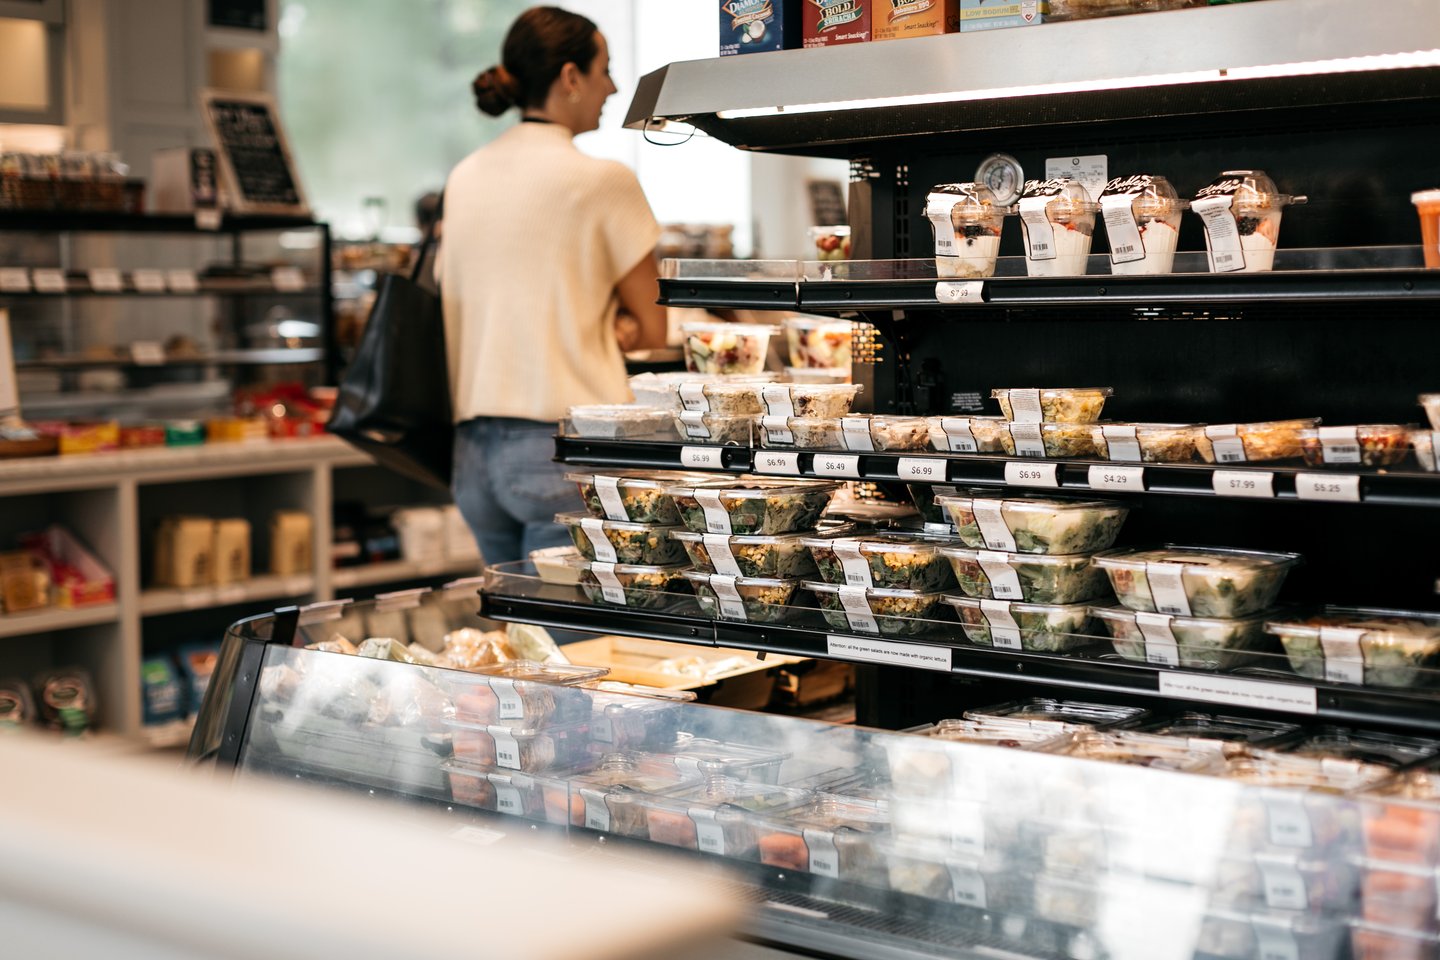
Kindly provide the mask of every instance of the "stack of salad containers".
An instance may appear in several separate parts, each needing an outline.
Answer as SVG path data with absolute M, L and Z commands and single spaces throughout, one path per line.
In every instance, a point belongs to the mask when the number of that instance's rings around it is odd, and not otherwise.
M 1440 954 L 1440 905 L 1437 901 L 1436 867 L 1440 862 L 1440 774 L 1434 761 L 1371 786 L 1359 798 L 1362 821 L 1362 845 L 1356 860 L 1360 886 L 1359 917 L 1352 926 L 1352 943 L 1356 960 L 1387 958 L 1430 958 Z
M 947 589 L 953 588 L 954 578 L 943 552 L 957 541 L 950 537 L 888 532 L 878 532 L 863 536 L 812 538 L 805 541 L 820 577 L 803 585 L 817 597 L 825 620 L 831 628 L 894 637 L 909 637 L 928 631 Z

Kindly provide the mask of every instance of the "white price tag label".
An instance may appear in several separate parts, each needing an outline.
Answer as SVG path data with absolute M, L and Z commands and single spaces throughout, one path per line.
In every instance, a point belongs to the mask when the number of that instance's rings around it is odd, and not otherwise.
M 1233 272 L 1245 270 L 1245 259 L 1237 223 L 1232 208 L 1232 196 L 1221 195 L 1201 198 L 1192 202 L 1191 209 L 1201 217 L 1205 225 L 1207 240 L 1207 248 L 1212 272 Z
M 1003 516 L 1003 500 L 973 499 L 971 503 L 971 509 L 982 537 L 987 547 L 992 550 L 1014 552 L 1017 548 L 1014 536 Z
M 163 365 L 166 361 L 166 354 L 163 344 L 157 341 L 133 341 L 130 347 L 131 359 L 136 365 L 145 366 L 156 366 Z
M 1264 801 L 1267 817 L 1270 843 L 1280 846 L 1298 848 L 1309 848 L 1312 844 L 1312 829 L 1307 811 L 1302 800 L 1275 796 L 1267 796 Z
M 735 577 L 719 574 L 710 575 L 708 582 L 715 595 L 721 618 L 747 622 L 748 618 L 743 601 L 737 587 Z
M 1102 465 L 1094 465 L 1088 468 L 1088 481 L 1091 488 L 1127 492 L 1143 492 L 1145 488 L 1144 483 L 1144 468 L 1136 466 Z
M 947 479 L 947 461 L 938 459 L 918 458 L 909 458 L 901 457 L 897 464 L 897 477 L 903 481 L 941 482 Z
M 1318 698 L 1314 687 L 1297 684 L 1249 680 L 1232 677 L 1175 672 L 1160 674 L 1158 691 L 1160 695 L 1178 699 L 1312 715 L 1318 713 Z
M 595 560 L 604 563 L 615 563 L 619 561 L 614 547 L 604 531 L 604 521 L 591 517 L 586 517 L 580 521 L 582 530 L 591 546 Z
M 1309 473 L 1298 473 L 1295 478 L 1297 495 L 1301 500 L 1313 500 L 1337 502 L 1359 502 L 1361 498 L 1360 491 L 1360 477 L 1356 475 L 1332 475 Z
M 1298 869 L 1293 865 L 1288 863 L 1259 860 L 1257 866 L 1261 874 L 1267 906 L 1277 909 L 1292 910 L 1308 910 L 1308 899 L 1305 882 Z
M 766 444 L 781 446 L 791 445 L 795 443 L 795 437 L 793 432 L 790 428 L 790 418 L 785 416 L 765 416 L 760 418 L 760 423 L 765 432 L 765 440 Z
M 597 475 L 593 478 L 593 484 L 597 495 L 607 519 L 624 522 L 630 520 L 619 488 L 621 477 Z
M 32 289 L 29 271 L 24 268 L 0 268 L 0 293 L 28 293 Z
M 524 814 L 524 805 L 520 791 L 512 785 L 494 783 L 496 798 L 497 812 L 513 816 L 520 816 Z
M 302 292 L 305 288 L 305 279 L 303 273 L 298 267 L 290 266 L 280 266 L 271 270 L 271 281 L 276 291 L 288 293 L 295 293 Z
M 988 909 L 988 903 L 986 886 L 983 875 L 976 869 L 960 863 L 951 862 L 947 864 L 951 881 L 952 899 L 955 903 L 979 909 Z
M 516 720 L 525 718 L 525 707 L 524 700 L 516 690 L 514 680 L 510 678 L 497 677 L 489 679 L 490 687 L 498 702 L 498 718 L 504 720 Z
M 875 634 L 879 633 L 878 624 L 868 602 L 867 589 L 863 587 L 839 586 L 836 592 L 846 615 L 848 626 L 856 632 Z
M 1046 457 L 1046 451 L 1043 440 L 1042 427 L 1040 423 L 1011 423 L 1007 427 L 1014 444 L 1016 454 L 1022 457 L 1039 459 Z
M 1101 428 L 1108 452 L 1107 459 L 1111 461 L 1138 462 L 1142 461 L 1142 452 L 1137 436 L 1137 428 L 1132 425 L 1105 425 Z
M 846 450 L 867 452 L 875 450 L 870 431 L 870 422 L 868 417 L 844 417 L 841 421 L 842 432 L 841 437 L 843 444 Z
M 1159 613 L 1175 616 L 1191 617 L 1191 610 L 1183 579 L 1184 565 L 1175 563 L 1155 562 L 1146 562 L 1145 573 L 1153 603 Z
M 36 292 L 48 294 L 65 294 L 68 288 L 64 272 L 57 269 L 35 269 L 33 273 L 33 284 Z
M 1168 614 L 1135 612 L 1135 624 L 1140 629 L 1145 645 L 1146 663 L 1175 667 L 1180 665 L 1178 646 L 1172 628 L 1172 617 Z
M 579 792 L 584 803 L 585 815 L 585 825 L 586 829 L 609 832 L 611 823 L 610 812 L 603 793 L 594 790 L 582 788 Z
M 507 729 L 491 727 L 489 732 L 494 741 L 497 766 L 509 769 L 520 769 L 520 753 L 516 739 Z
M 615 565 L 611 563 L 596 562 L 591 564 L 590 570 L 601 586 L 602 596 L 605 602 L 623 606 L 627 604 L 625 591 L 615 572 Z
M 692 469 L 711 470 L 719 470 L 724 468 L 721 448 L 715 447 L 692 446 L 683 446 L 680 455 L 681 466 Z
M 110 268 L 96 268 L 88 271 L 88 278 L 93 291 L 104 293 L 117 293 L 123 291 L 123 282 L 121 273 L 118 269 Z
M 132 275 L 132 282 L 136 291 L 148 294 L 160 294 L 166 292 L 167 286 L 164 273 L 160 270 L 152 269 L 136 269 Z
M 1033 260 L 1054 260 L 1057 256 L 1053 228 L 1045 209 L 1054 196 L 1022 198 L 1019 203 L 1019 214 L 1023 223 L 1028 259 Z
M 816 476 L 821 477 L 856 479 L 860 479 L 859 462 L 858 456 L 837 454 L 817 453 L 813 456 L 812 471 Z
M 687 439 L 708 440 L 713 437 L 706 421 L 707 414 L 699 411 L 685 410 L 678 414 L 677 419 Z
M 1017 572 L 1009 562 L 1009 555 L 1005 553 L 982 550 L 977 552 L 977 561 L 990 584 L 992 596 L 998 600 L 1024 600 L 1022 586 Z
M 782 452 L 756 451 L 754 457 L 754 469 L 756 473 L 776 475 L 785 475 L 796 476 L 800 475 L 799 454 L 795 452 Z
M 192 294 L 197 292 L 199 288 L 198 278 L 194 270 L 188 269 L 171 269 L 166 272 L 166 282 L 171 292 L 178 294 Z
M 829 544 L 841 566 L 845 582 L 848 586 L 861 587 L 869 587 L 874 585 L 868 561 L 861 553 L 859 542 L 851 538 L 836 538 Z
M 1059 488 L 1058 465 L 1054 463 L 1044 463 L 1034 464 L 1014 462 L 1008 462 L 1005 466 L 1005 482 L 1010 485 L 1055 488 Z
M 1219 496 L 1249 498 L 1273 498 L 1274 494 L 1273 482 L 1274 474 L 1267 471 L 1246 470 L 1242 471 L 1215 470 L 1212 476 L 1212 488 L 1215 494 Z
M 802 834 L 808 850 L 808 868 L 810 873 L 814 875 L 838 879 L 840 874 L 838 853 L 832 832 L 811 829 L 805 829 Z
M 736 577 L 741 576 L 741 571 L 731 548 L 728 535 L 703 534 L 702 539 L 707 555 L 716 573 L 727 576 Z
M 1126 263 L 1144 260 L 1146 252 L 1133 209 L 1134 196 L 1127 194 L 1102 196 L 1100 202 L 1107 235 L 1112 263 Z
M 790 384 L 767 384 L 761 388 L 761 397 L 768 416 L 786 418 L 795 417 L 795 412 Z
M 1325 464 L 1360 464 L 1362 460 L 1357 428 L 1353 427 L 1322 427 L 1318 427 L 1318 437 L 1322 446 L 1322 459 Z
M 982 614 L 990 630 L 992 647 L 1003 649 L 1022 650 L 1023 646 L 1020 627 L 1014 618 L 1008 601 L 987 599 L 983 599 L 979 601 Z
M 1361 641 L 1366 631 L 1358 628 L 1332 627 L 1321 627 L 1319 639 L 1324 657 L 1324 676 L 1327 681 L 1354 684 L 1364 684 L 1364 660 L 1361 645 Z
M 941 281 L 936 284 L 935 292 L 937 301 L 943 303 L 974 303 L 983 302 L 984 281 Z
M 678 384 L 678 394 L 684 411 L 695 412 L 709 412 L 710 404 L 705 392 L 705 384 L 701 382 L 689 381 Z
M 1041 423 L 1043 419 L 1043 408 L 1040 395 L 1040 390 L 1035 388 L 1010 389 L 1007 396 L 1011 409 L 1011 421 L 1022 423 Z
M 715 811 L 699 807 L 689 808 L 688 812 L 696 831 L 699 852 L 720 856 L 726 856 L 726 842 L 723 828 L 716 820 Z
M 728 512 L 724 506 L 719 491 L 695 488 L 694 493 L 695 499 L 701 507 L 704 515 L 708 532 L 714 534 L 724 534 L 728 535 L 733 532 Z
M 971 429 L 971 418 L 956 418 L 948 417 L 941 419 L 941 426 L 945 441 L 945 448 L 952 452 L 969 453 L 978 453 L 978 444 Z

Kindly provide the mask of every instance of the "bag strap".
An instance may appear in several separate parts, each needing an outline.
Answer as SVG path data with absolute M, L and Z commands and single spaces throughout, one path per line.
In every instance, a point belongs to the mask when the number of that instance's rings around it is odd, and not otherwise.
M 420 284 L 421 274 L 430 258 L 437 239 L 436 230 L 443 217 L 444 209 L 444 195 L 442 191 L 435 215 L 426 232 L 412 268 L 410 279 L 412 283 Z

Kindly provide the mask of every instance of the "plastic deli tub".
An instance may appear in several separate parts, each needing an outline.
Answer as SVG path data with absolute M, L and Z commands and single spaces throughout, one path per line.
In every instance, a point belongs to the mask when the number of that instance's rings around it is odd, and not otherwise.
M 1060 423 L 1006 422 L 995 434 L 1001 452 L 1010 456 L 1059 459 L 1097 456 L 1091 423 Z M 982 436 L 986 427 L 981 427 Z
M 1193 742 L 1200 741 L 1221 745 L 1222 752 L 1275 746 L 1295 739 L 1303 729 L 1295 724 L 1216 715 L 1197 712 L 1186 712 L 1164 719 L 1136 724 L 1131 729 L 1150 735 L 1182 738 Z
M 852 323 L 848 320 L 839 320 L 816 317 L 790 317 L 781 322 L 786 339 L 790 366 L 796 368 L 841 369 L 849 370 L 851 366 Z
M 659 770 L 678 770 L 683 774 L 719 775 L 741 780 L 772 784 L 778 783 L 783 764 L 789 755 L 750 745 L 730 743 L 683 734 L 664 752 L 632 752 L 642 771 Z
M 854 524 L 825 525 L 815 532 L 749 536 L 732 536 L 679 531 L 672 535 L 683 546 L 691 563 L 701 572 L 741 577 L 795 578 L 814 575 L 817 571 L 807 543 L 812 539 L 849 535 L 857 529 Z
M 1184 771 L 1198 771 L 1213 767 L 1217 756 L 1213 750 L 1195 748 L 1183 740 L 1168 740 L 1162 737 L 1127 736 L 1124 731 L 1089 731 L 1075 734 L 1071 739 L 1058 746 L 1054 751 L 1060 754 L 1107 762 Z
M 1099 199 L 1101 215 L 1106 227 L 1112 274 L 1118 275 L 1164 275 L 1172 272 L 1183 212 L 1190 207 L 1189 201 L 1180 199 L 1173 185 L 1163 177 L 1144 175 L 1114 178 L 1108 182 Z
M 1095 557 L 1095 563 L 1107 572 L 1118 600 L 1129 609 L 1145 613 L 1162 613 L 1183 617 L 1240 618 L 1271 608 L 1290 570 L 1301 561 L 1299 554 L 1167 545 L 1161 548 L 1115 550 Z
M 764 415 L 774 417 L 794 417 L 804 419 L 830 419 L 849 415 L 856 398 L 864 388 L 859 385 L 844 383 L 779 383 L 765 385 L 759 390 Z
M 637 565 L 662 566 L 685 562 L 685 552 L 682 545 L 670 535 L 684 528 L 677 525 L 665 526 L 600 519 L 576 512 L 557 514 L 554 521 L 566 528 L 576 548 L 586 560 Z
M 1061 652 L 1088 646 L 1095 641 L 1090 632 L 1090 610 L 1086 604 L 1055 605 L 1026 603 L 1001 600 L 985 600 L 956 596 L 946 596 L 945 601 L 956 609 L 966 638 L 970 643 L 1006 649 L 1020 649 L 1033 652 Z
M 763 438 L 765 446 L 861 452 L 925 450 L 928 443 L 928 430 L 924 417 L 887 417 L 863 415 L 849 415 L 836 418 L 812 418 L 769 416 L 762 418 Z
M 1014 422 L 1039 423 L 1092 423 L 1098 421 L 1107 398 L 1113 395 L 1113 388 L 996 388 L 990 395 L 999 402 L 1005 419 Z
M 783 369 L 784 381 L 796 384 L 825 385 L 849 384 L 851 377 L 851 370 L 847 368 L 836 368 L 832 369 L 791 367 L 787 366 Z
M 1348 465 L 1362 465 L 1368 467 L 1385 467 L 1397 465 L 1409 455 L 1410 445 L 1410 427 L 1398 425 L 1360 425 L 1354 426 L 1320 427 L 1299 432 L 1302 456 L 1308 466 Z
M 608 681 L 597 681 L 586 685 L 592 705 L 591 735 L 594 742 L 620 749 L 662 746 L 674 740 L 684 720 L 684 703 L 696 699 L 693 691 L 656 690 Z
M 649 841 L 741 860 L 757 861 L 759 835 L 753 814 L 771 810 L 792 807 L 807 798 L 806 791 L 723 777 L 709 777 L 695 787 L 656 794 L 633 794 L 633 802 L 642 809 Z
M 758 416 L 737 416 L 731 417 L 693 411 L 683 411 L 674 416 L 674 427 L 677 434 L 685 440 L 708 444 L 742 446 L 750 446 L 755 435 Z
M 609 671 L 605 668 L 578 667 L 567 664 L 544 664 L 525 661 L 511 661 L 480 668 L 484 672 L 464 673 L 445 671 L 441 684 L 452 698 L 455 718 L 485 725 L 500 724 L 524 727 L 535 727 L 551 722 L 565 724 L 588 719 L 591 709 L 588 694 L 569 687 L 576 684 L 600 679 Z
M 473 723 L 456 719 L 445 719 L 445 723 L 450 729 L 453 754 L 456 760 L 478 766 L 514 770 L 526 773 L 540 773 L 556 768 L 573 766 L 586 758 L 590 744 L 588 721 L 565 725 L 550 724 L 540 728 L 521 728 Z
M 936 497 L 959 497 L 962 489 L 953 485 L 922 483 L 907 484 L 907 490 L 922 521 L 927 525 L 935 527 L 944 527 L 947 531 L 954 530 L 949 517 L 944 509 L 937 501 Z M 982 495 L 988 491 L 979 491 Z
M 1267 960 L 1294 957 L 1304 960 L 1341 957 L 1348 931 L 1345 921 L 1335 917 L 1279 911 L 1244 913 L 1224 911 L 1218 908 L 1209 913 L 1202 921 L 1196 942 L 1195 955 L 1216 960 Z
M 672 414 L 668 411 L 640 405 L 604 404 L 575 406 L 569 409 L 569 417 L 576 434 L 583 438 L 612 439 L 663 436 L 673 437 L 674 423 Z
M 1091 248 L 1096 214 L 1100 208 L 1080 182 L 1067 176 L 1052 179 L 1027 181 L 1015 209 L 1021 219 L 1026 255 L 1027 273 L 1033 277 L 1067 277 L 1085 275 Z
M 883 533 L 867 537 L 853 538 L 818 537 L 805 540 L 821 577 L 826 583 L 910 590 L 928 593 L 949 588 L 954 583 L 948 561 L 941 554 L 941 548 L 952 542 L 949 538 L 929 537 L 921 535 Z
M 764 370 L 770 338 L 778 328 L 766 325 L 713 322 L 687 322 L 681 324 L 684 352 L 687 369 L 693 372 L 712 374 L 754 374 Z
M 1214 182 L 1199 191 L 1190 208 L 1201 217 L 1205 228 L 1206 248 L 1211 272 L 1262 272 L 1272 270 L 1282 214 L 1286 206 L 1306 202 L 1305 198 L 1280 193 L 1274 181 L 1262 170 L 1224 171 Z
M 654 609 L 664 606 L 678 598 L 676 594 L 665 592 L 673 581 L 680 579 L 688 567 L 684 564 L 661 566 L 635 565 L 580 561 L 580 589 L 591 602 L 645 609 Z
M 1122 607 L 1092 607 L 1092 614 L 1099 619 L 1111 636 L 1116 654 L 1130 661 L 1205 670 L 1226 670 L 1254 661 L 1258 652 L 1267 651 L 1273 643 L 1265 632 L 1265 614 L 1237 619 L 1174 616 L 1157 613 L 1141 613 Z
M 969 598 L 1012 600 L 1035 604 L 1069 604 L 1092 600 L 1109 594 L 1108 581 L 1104 571 L 1093 565 L 1089 554 L 1059 555 L 1041 555 L 982 550 L 966 547 L 946 547 L 941 552 L 948 560 L 962 592 Z
M 1116 462 L 1173 463 L 1188 463 L 1196 458 L 1197 438 L 1204 429 L 1198 425 L 1147 423 L 1092 424 L 1091 435 L 1097 457 Z
M 808 233 L 811 241 L 815 246 L 816 261 L 840 261 L 849 259 L 851 248 L 851 228 L 847 225 L 810 226 Z
M 1041 698 L 1032 698 L 1025 700 L 1008 702 L 988 707 L 965 711 L 963 719 L 985 721 L 994 719 L 1017 720 L 1055 724 L 1058 732 L 1074 732 L 1111 727 L 1124 723 L 1141 720 L 1150 714 L 1143 708 Z
M 752 384 L 759 385 L 776 379 L 776 374 L 765 372 L 735 375 L 702 374 L 688 372 L 645 373 L 630 377 L 628 383 L 637 404 L 674 412 L 684 409 L 679 390 L 679 384 L 739 385 Z
M 1263 462 L 1298 458 L 1302 456 L 1301 432 L 1319 427 L 1320 419 L 1308 418 L 1243 424 L 1212 425 L 1205 427 L 1196 438 L 1196 448 L 1202 460 L 1207 463 Z
M 1433 671 L 1440 667 L 1440 614 L 1359 608 L 1328 607 L 1318 615 L 1306 618 L 1268 621 L 1264 628 L 1279 637 L 1293 671 L 1307 678 L 1388 687 L 1411 687 L 1434 682 Z
M 567 777 L 588 769 L 588 764 L 572 770 L 532 775 L 516 771 L 477 766 L 452 759 L 440 763 L 449 783 L 452 801 L 460 804 L 512 816 L 558 824 L 566 824 L 564 799 L 568 789 Z M 551 812 L 548 802 L 555 791 L 559 794 L 559 804 Z
M 701 482 L 712 478 L 676 472 L 655 471 L 611 474 L 574 472 L 566 475 L 566 480 L 577 484 L 582 499 L 591 515 L 596 518 L 645 524 L 676 525 L 680 523 L 679 514 L 671 498 L 663 492 L 665 486 L 688 481 Z
M 968 547 L 1031 554 L 1066 554 L 1089 553 L 1113 546 L 1130 508 L 1114 502 L 1028 498 L 991 499 L 972 496 L 935 498 L 948 514 L 960 540 Z
M 913 636 L 925 633 L 935 626 L 930 622 L 942 605 L 944 594 L 937 592 L 926 593 L 910 590 L 843 586 L 806 580 L 802 585 L 816 595 L 826 622 L 833 629 L 895 637 Z
M 883 888 L 889 884 L 885 853 L 880 845 L 888 833 L 890 818 L 886 802 L 818 793 L 800 803 L 778 812 L 756 814 L 752 821 L 757 837 L 757 854 L 760 862 L 768 866 Z
M 1011 450 L 1013 456 L 1013 441 L 1008 432 L 1009 422 L 1003 417 L 986 416 L 964 417 L 926 417 L 927 427 L 931 446 L 937 451 L 946 452 L 992 454 L 1006 453 L 1006 439 L 1011 440 Z
M 1337 726 L 1327 726 L 1312 731 L 1305 738 L 1281 748 L 1287 754 L 1324 760 L 1335 760 L 1398 768 L 1432 760 L 1440 753 L 1440 741 L 1427 738 L 1395 735 L 1358 730 Z
M 684 484 L 666 488 L 665 493 L 673 498 L 685 526 L 693 532 L 735 535 L 772 535 L 812 529 L 842 484 L 837 482 L 810 481 L 756 480 L 752 481 L 719 481 L 702 484 Z
M 614 753 L 603 756 L 593 770 L 571 778 L 566 786 L 570 825 L 643 840 L 647 835 L 644 807 L 634 801 L 648 794 L 662 793 L 695 785 L 699 781 L 695 774 L 687 775 L 676 769 L 642 770 L 639 762 L 629 754 Z
M 784 621 L 791 618 L 795 611 L 790 605 L 801 581 L 793 578 L 748 578 L 688 571 L 683 575 L 692 584 L 702 613 L 712 618 L 763 623 Z
M 686 412 L 708 414 L 721 418 L 757 416 L 762 412 L 759 391 L 764 384 L 747 379 L 735 380 L 698 379 L 677 381 L 673 384 L 674 396 L 669 408 L 677 413 Z
M 998 205 L 992 190 L 983 184 L 969 183 L 935 185 L 927 196 L 925 215 L 932 228 L 937 276 L 942 279 L 983 279 L 994 275 L 1006 209 Z

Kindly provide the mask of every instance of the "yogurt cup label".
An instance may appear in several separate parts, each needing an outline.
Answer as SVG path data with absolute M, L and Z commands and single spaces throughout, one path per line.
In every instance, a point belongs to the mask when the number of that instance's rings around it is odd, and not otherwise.
M 685 410 L 680 413 L 678 418 L 681 423 L 688 438 L 693 439 L 711 439 L 711 432 L 704 419 L 708 415 L 702 412 L 691 410 Z
M 706 521 L 707 533 L 731 535 L 732 531 L 729 515 L 722 503 L 720 493 L 714 490 L 695 489 L 694 493 L 696 500 L 701 507 Z
M 986 547 L 992 550 L 1010 552 L 1016 552 L 1016 542 L 1012 532 L 1003 518 L 1002 501 L 996 500 L 974 499 L 971 503 L 971 510 L 975 518 Z
M 768 417 L 790 418 L 796 415 L 789 385 L 781 384 L 768 384 L 762 387 L 761 395 Z
M 490 687 L 498 702 L 498 717 L 503 720 L 510 720 L 523 719 L 525 715 L 524 701 L 515 688 L 515 680 L 508 678 L 499 677 L 490 679 Z
M 993 597 L 1000 600 L 1023 600 L 1024 596 L 1017 571 L 1009 564 L 1007 554 L 989 551 L 978 551 L 977 560 L 990 584 Z
M 1008 425 L 1010 434 L 1014 442 L 1016 452 L 1020 457 L 1039 458 L 1044 458 L 1046 454 L 1043 439 L 1041 423 L 1017 422 Z
M 978 452 L 978 445 L 970 427 L 970 418 L 957 418 L 947 417 L 941 419 L 941 427 L 945 436 L 947 449 L 952 452 L 973 453 Z
M 1118 461 L 1138 462 L 1142 460 L 1142 452 L 1138 441 L 1136 428 L 1132 425 L 1102 425 L 1102 433 L 1107 443 L 1109 460 Z
M 1175 667 L 1180 665 L 1178 646 L 1173 631 L 1173 618 L 1166 614 L 1136 612 L 1134 616 L 1136 625 L 1141 632 L 1145 647 L 1146 663 Z
M 1141 192 L 1137 190 L 1133 193 L 1102 196 L 1100 202 L 1102 215 L 1105 225 L 1112 263 L 1125 263 L 1144 260 L 1146 252 L 1133 209 L 1133 199 Z
M 609 603 L 619 605 L 626 605 L 625 591 L 616 575 L 614 563 L 597 562 L 591 564 L 591 571 L 601 586 L 603 599 Z
M 978 909 L 988 909 L 988 902 L 985 881 L 980 872 L 966 865 L 952 862 L 947 864 L 951 879 L 953 902 Z
M 622 496 L 619 491 L 619 482 L 620 478 L 611 476 L 594 476 L 593 483 L 603 510 L 608 519 L 618 521 L 629 521 Z
M 581 520 L 581 527 L 595 554 L 595 559 L 603 563 L 615 563 L 618 559 L 615 549 L 606 535 L 603 527 L 604 521 L 597 518 L 588 517 Z
M 782 444 L 787 445 L 795 443 L 795 437 L 789 426 L 789 417 L 776 415 L 761 417 L 761 425 L 766 432 L 767 442 L 774 444 Z
M 937 256 L 957 256 L 956 250 L 954 228 L 950 212 L 960 198 L 956 195 L 949 193 L 930 193 L 927 198 L 925 215 L 931 224 L 934 236 L 935 252 Z
M 851 629 L 860 632 L 873 634 L 878 633 L 878 624 L 868 602 L 866 587 L 840 586 L 837 592 Z
M 1361 449 L 1358 439 L 1358 430 L 1354 427 L 1322 427 L 1318 427 L 1318 434 L 1322 447 L 1323 462 L 1327 464 L 1361 464 Z
M 981 599 L 979 603 L 982 614 L 990 630 L 992 646 L 996 648 L 1018 650 L 1023 649 L 1020 628 L 1014 618 L 1008 601 L 987 599 Z
M 705 384 L 698 382 L 689 381 L 680 383 L 678 389 L 679 397 L 684 411 L 709 412 L 710 407 L 709 401 L 705 393 Z
M 1145 567 L 1146 577 L 1148 582 L 1152 599 L 1158 612 L 1175 616 L 1192 616 L 1191 609 L 1183 582 L 1183 574 L 1184 568 L 1182 564 L 1159 562 L 1146 562 Z
M 698 848 L 701 852 L 721 856 L 726 855 L 726 844 L 723 828 L 716 821 L 715 811 L 699 807 L 693 807 L 688 810 L 688 814 L 696 830 Z
M 1201 216 L 1206 230 L 1208 255 L 1212 272 L 1222 273 L 1244 271 L 1246 264 L 1237 221 L 1232 208 L 1232 196 L 1227 194 L 1203 196 L 1192 203 L 1192 209 Z
M 1043 421 L 1043 410 L 1039 389 L 1011 389 L 1008 394 L 1008 398 L 1011 408 L 1011 418 L 1012 422 L 1029 423 L 1039 423 Z
M 715 572 L 724 576 L 738 577 L 742 574 L 731 548 L 728 535 L 702 534 L 702 541 Z
M 814 875 L 839 879 L 839 860 L 833 832 L 805 828 L 802 835 L 808 850 L 808 871 Z
M 874 585 L 868 561 L 862 554 L 858 540 L 848 538 L 841 538 L 832 541 L 831 545 L 835 555 L 841 564 L 845 582 L 848 586 L 870 587 Z
M 1053 227 L 1045 210 L 1052 197 L 1047 196 L 1023 197 L 1019 203 L 1019 214 L 1023 222 L 1027 248 L 1027 255 L 1030 260 L 1054 260 L 1057 256 Z
M 875 447 L 870 432 L 870 423 L 868 418 L 862 417 L 845 417 L 841 419 L 842 433 L 842 439 L 845 449 L 851 451 L 874 451 Z
M 1324 655 L 1324 672 L 1326 681 L 1355 684 L 1364 684 L 1364 663 L 1360 640 L 1366 632 L 1362 629 L 1339 627 L 1321 627 L 1319 633 L 1320 644 Z
M 585 813 L 585 825 L 587 829 L 596 830 L 606 832 L 610 831 L 610 813 L 603 794 L 598 791 L 582 787 L 580 794 L 584 803 Z
M 744 621 L 748 620 L 743 601 L 736 585 L 736 577 L 719 574 L 711 575 L 708 582 L 716 597 L 722 618 L 726 619 Z
M 1212 443 L 1215 460 L 1219 463 L 1228 463 L 1245 462 L 1247 457 L 1243 441 L 1237 436 L 1237 424 L 1213 425 L 1205 427 L 1205 435 Z

